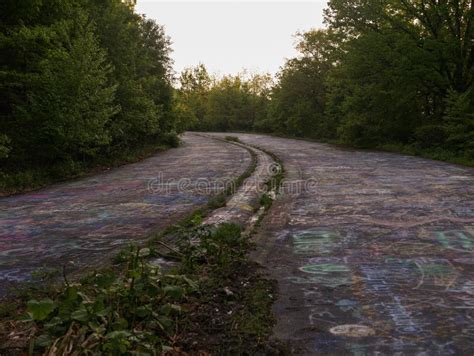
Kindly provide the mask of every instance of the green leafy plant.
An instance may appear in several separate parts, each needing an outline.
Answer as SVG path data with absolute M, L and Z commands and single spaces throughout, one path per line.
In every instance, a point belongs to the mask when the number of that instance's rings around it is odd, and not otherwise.
M 55 308 L 55 303 L 51 299 L 47 298 L 39 301 L 35 300 L 30 300 L 27 304 L 27 309 L 28 313 L 32 320 L 38 321 L 42 321 L 48 317 L 52 313 Z
M 144 351 L 152 352 L 161 349 L 172 342 L 176 320 L 184 309 L 180 304 L 187 293 L 193 290 L 196 285 L 187 277 L 177 274 L 163 274 L 158 266 L 148 263 L 151 249 L 131 247 L 122 257 L 122 262 L 125 268 L 121 274 L 111 270 L 106 270 L 90 275 L 79 283 L 72 284 L 59 291 L 54 299 L 30 300 L 27 304 L 28 317 L 36 323 L 41 332 L 36 341 L 37 347 L 44 348 L 54 347 L 56 352 L 64 352 L 72 347 L 78 351 L 122 353 L 128 351 Z

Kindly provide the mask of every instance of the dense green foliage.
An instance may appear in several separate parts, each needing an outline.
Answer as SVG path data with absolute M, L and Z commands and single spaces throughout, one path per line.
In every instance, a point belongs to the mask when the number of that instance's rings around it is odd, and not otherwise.
M 344 52 L 340 57 L 340 63 L 332 72 L 330 77 L 331 89 L 328 99 L 333 107 L 328 119 L 339 120 L 338 133 L 344 142 L 354 143 L 361 146 L 375 146 L 390 143 L 415 144 L 425 148 L 442 148 L 474 159 L 472 117 L 468 117 L 474 110 L 472 91 L 474 70 L 474 30 L 473 26 L 474 14 L 471 1 L 372 1 L 356 3 L 338 0 L 330 2 L 326 15 L 329 26 L 342 35 Z
M 326 79 L 331 68 L 334 54 L 334 44 L 331 40 L 335 36 L 320 30 L 297 34 L 298 41 L 297 48 L 301 53 L 300 57 L 288 60 L 285 65 L 278 74 L 278 82 L 272 91 L 266 128 L 271 131 L 299 136 L 307 136 L 316 132 L 322 136 L 329 136 L 333 134 L 334 127 L 325 119 L 327 86 Z
M 117 0 L 94 1 L 90 0 L 33 0 L 21 1 L 5 0 L 0 3 L 0 91 L 0 161 L 3 177 L 37 167 L 47 170 L 56 167 L 66 171 L 99 158 L 116 155 L 151 142 L 164 142 L 176 136 L 176 114 L 173 107 L 168 39 L 159 25 L 134 13 L 132 2 Z
M 179 102 L 182 106 L 182 110 L 186 115 L 186 120 L 189 124 L 189 128 L 199 130 L 229 131 L 234 130 L 252 130 L 258 120 L 266 117 L 266 111 L 271 84 L 271 77 L 267 75 L 254 75 L 248 76 L 244 73 L 235 76 L 227 75 L 220 78 L 211 77 L 203 65 L 184 70 L 179 79 L 180 87 L 178 91 Z
M 328 26 L 327 30 L 311 31 L 300 36 L 298 47 L 301 54 L 299 58 L 288 61 L 280 74 L 280 81 L 273 93 L 270 117 L 276 129 L 283 133 L 333 140 L 360 147 L 410 146 L 414 150 L 429 150 L 433 156 L 445 157 L 447 152 L 456 157 L 463 157 L 468 161 L 474 159 L 474 128 L 473 124 L 474 102 L 473 78 L 474 72 L 474 11 L 472 1 L 374 1 L 331 0 L 325 13 Z
M 203 67 L 183 73 L 182 79 L 192 78 L 195 87 L 182 80 L 181 98 L 197 122 L 193 127 L 197 129 L 222 130 L 256 130 L 337 142 L 359 147 L 393 148 L 407 152 L 427 154 L 435 158 L 452 159 L 462 162 L 474 162 L 474 2 L 467 0 L 445 0 L 439 1 L 417 0 L 330 0 L 325 13 L 327 28 L 297 34 L 298 57 L 288 60 L 277 75 L 277 81 L 273 88 L 251 92 L 252 101 L 247 99 L 246 83 L 238 78 L 226 77 L 219 81 L 210 80 Z M 258 109 L 249 103 L 259 103 Z

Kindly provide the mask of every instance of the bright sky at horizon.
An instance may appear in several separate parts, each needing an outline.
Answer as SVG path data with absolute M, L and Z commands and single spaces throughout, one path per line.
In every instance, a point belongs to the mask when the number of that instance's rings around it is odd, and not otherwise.
M 275 74 L 286 59 L 295 55 L 294 45 L 296 32 L 323 27 L 323 10 L 327 4 L 325 0 L 287 1 L 272 1 L 268 0 L 252 1 L 247 0 L 237 1 L 226 0 L 214 1 L 184 0 L 138 0 L 135 11 L 155 20 L 160 24 L 164 25 L 166 34 L 171 37 L 173 50 L 174 70 L 179 73 L 183 68 L 203 63 L 211 73 L 222 74 L 235 74 L 245 69 L 251 72 L 268 72 Z

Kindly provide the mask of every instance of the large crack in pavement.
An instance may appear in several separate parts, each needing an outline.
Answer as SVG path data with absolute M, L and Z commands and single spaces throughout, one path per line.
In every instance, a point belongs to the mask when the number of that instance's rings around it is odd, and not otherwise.
M 275 175 L 277 163 L 270 155 L 257 148 L 242 144 L 234 141 L 233 144 L 251 151 L 256 156 L 256 164 L 254 172 L 248 177 L 244 181 L 241 186 L 237 188 L 235 192 L 226 203 L 224 207 L 215 210 L 210 213 L 202 223 L 206 225 L 218 225 L 222 223 L 232 223 L 240 225 L 245 231 L 251 231 L 258 217 L 264 212 L 260 209 L 260 198 L 268 189 L 267 184 L 270 179 Z M 211 135 L 206 135 L 203 137 L 214 137 Z
M 169 150 L 137 163 L 124 166 L 99 175 L 59 184 L 26 194 L 0 198 L 0 294 L 5 293 L 8 285 L 30 280 L 31 273 L 43 268 L 47 271 L 67 265 L 68 273 L 102 264 L 119 249 L 132 242 L 142 242 L 153 232 L 171 224 L 207 203 L 210 196 L 223 188 L 212 183 L 218 178 L 229 181 L 241 175 L 251 163 L 251 156 L 246 149 L 229 143 L 185 133 L 182 146 Z
M 259 247 L 254 256 L 279 283 L 279 297 L 273 308 L 278 320 L 274 331 L 275 337 L 288 342 L 292 353 L 300 355 L 307 354 L 471 354 L 474 350 L 474 169 L 425 159 L 381 152 L 347 150 L 330 145 L 251 134 L 232 134 L 243 142 L 275 153 L 285 165 L 286 179 L 282 186 L 282 193 L 263 220 L 256 238 Z

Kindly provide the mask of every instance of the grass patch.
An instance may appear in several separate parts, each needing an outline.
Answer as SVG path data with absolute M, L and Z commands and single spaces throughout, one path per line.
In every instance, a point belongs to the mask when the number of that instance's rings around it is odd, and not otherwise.
M 205 351 L 214 354 L 236 354 L 277 353 L 282 350 L 280 345 L 269 341 L 274 320 L 271 310 L 276 291 L 275 282 L 265 278 L 257 265 L 248 259 L 247 253 L 253 246 L 248 237 L 242 236 L 239 226 L 231 224 L 223 224 L 216 229 L 200 230 L 197 236 L 191 234 L 187 241 L 199 241 L 198 245 L 191 243 L 181 247 L 184 252 L 183 269 L 193 279 L 199 281 L 198 293 L 194 294 L 190 300 L 191 309 L 185 320 L 181 347 L 192 354 Z
M 264 152 L 272 158 L 276 164 L 273 169 L 277 170 L 273 174 L 271 178 L 265 183 L 266 187 L 266 191 L 261 197 L 259 202 L 260 206 L 264 208 L 264 212 L 258 216 L 258 219 L 253 228 L 251 233 L 253 233 L 257 230 L 261 223 L 266 213 L 272 206 L 274 201 L 280 193 L 280 188 L 285 176 L 285 171 L 283 163 L 279 157 L 275 154 L 273 152 L 267 151 L 257 146 L 252 146 Z
M 270 194 L 268 193 L 264 193 L 261 197 L 259 203 L 260 206 L 267 210 L 270 208 L 273 202 L 273 200 Z

